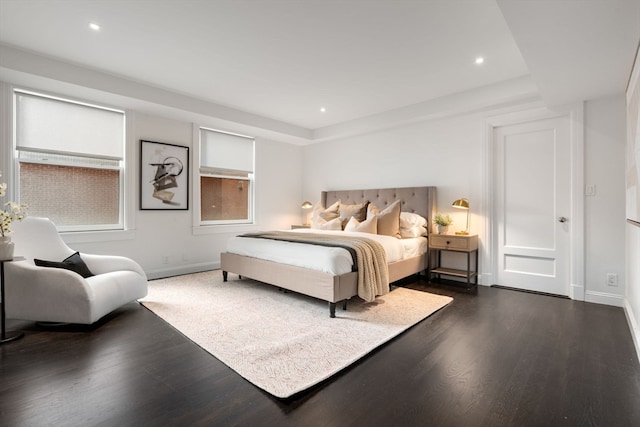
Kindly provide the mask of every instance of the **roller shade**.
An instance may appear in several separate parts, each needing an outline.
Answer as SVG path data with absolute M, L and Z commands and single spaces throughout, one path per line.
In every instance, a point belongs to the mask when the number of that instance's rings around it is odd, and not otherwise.
M 201 128 L 200 133 L 201 148 L 200 157 L 200 168 L 201 172 L 210 173 L 229 174 L 236 175 L 253 173 L 254 169 L 254 139 L 216 131 Z
M 17 150 L 40 152 L 50 152 L 122 160 L 124 151 L 124 112 L 100 108 L 16 91 L 16 126 Z

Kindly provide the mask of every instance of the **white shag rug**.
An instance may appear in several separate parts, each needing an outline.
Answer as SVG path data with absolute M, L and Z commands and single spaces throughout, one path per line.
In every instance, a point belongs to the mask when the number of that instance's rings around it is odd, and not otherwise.
M 223 282 L 220 269 L 207 272 L 150 281 L 146 298 L 139 300 L 142 304 L 253 384 L 280 398 L 287 398 L 328 378 L 364 356 L 379 346 L 451 302 L 452 298 L 399 287 L 370 304 L 356 297 L 350 300 L 345 312 L 339 303 L 336 309 L 336 318 L 329 318 L 328 302 L 290 292 L 285 293 L 272 286 L 229 274 L 229 282 Z

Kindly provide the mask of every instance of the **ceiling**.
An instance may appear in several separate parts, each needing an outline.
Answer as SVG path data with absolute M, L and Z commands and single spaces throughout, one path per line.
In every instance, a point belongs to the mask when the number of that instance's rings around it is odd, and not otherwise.
M 202 101 L 303 128 L 317 130 L 389 112 L 525 76 L 532 79 L 547 105 L 574 102 L 624 91 L 640 40 L 640 0 L 530 0 L 526 1 L 488 0 L 413 1 L 393 0 L 260 0 L 0 0 L 0 43 Z M 89 30 L 88 22 L 99 23 L 101 31 Z M 480 56 L 486 60 L 479 66 L 473 61 Z

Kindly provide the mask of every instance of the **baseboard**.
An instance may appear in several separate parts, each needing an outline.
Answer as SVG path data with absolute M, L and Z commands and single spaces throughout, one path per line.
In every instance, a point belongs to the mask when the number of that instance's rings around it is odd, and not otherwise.
M 624 297 L 620 295 L 601 292 L 591 291 L 586 291 L 584 301 L 589 302 L 602 304 L 620 307 L 624 307 L 625 302 Z
M 584 286 L 575 284 L 571 284 L 570 286 L 569 295 L 570 299 L 580 301 L 586 301 L 585 291 Z
M 521 292 L 539 295 L 552 297 L 557 298 L 569 299 L 569 297 L 564 295 L 555 294 L 526 289 L 511 287 L 501 285 L 497 285 L 493 284 L 495 285 L 491 285 L 491 287 L 519 292 Z
M 624 310 L 629 326 L 633 341 L 636 349 L 636 353 L 638 357 L 640 363 L 640 331 L 632 309 L 627 300 L 625 298 L 624 303 Z
M 211 262 L 176 266 L 172 266 L 165 268 L 145 271 L 149 280 L 194 273 L 212 270 L 220 268 L 220 261 L 216 262 Z
M 481 285 L 487 286 L 491 286 L 494 282 L 492 274 L 488 273 L 479 273 L 478 278 L 478 284 Z

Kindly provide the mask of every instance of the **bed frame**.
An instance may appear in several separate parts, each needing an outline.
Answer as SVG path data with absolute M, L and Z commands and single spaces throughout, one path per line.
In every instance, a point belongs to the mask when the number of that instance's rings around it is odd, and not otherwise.
M 346 309 L 346 301 L 357 294 L 357 272 L 351 272 L 340 275 L 336 275 L 235 254 L 224 252 L 220 254 L 224 281 L 227 281 L 228 272 L 280 287 L 289 290 L 324 300 L 329 302 L 330 316 L 335 317 L 336 303 L 343 301 L 343 309 Z M 430 220 L 436 212 L 436 187 L 416 187 L 356 190 L 324 191 L 320 194 L 323 206 L 329 206 L 339 200 L 346 204 L 356 204 L 367 200 L 382 209 L 399 199 L 404 212 L 411 212 L 421 215 Z M 389 279 L 390 283 L 426 270 L 428 256 L 422 255 L 389 264 Z M 429 221 L 429 233 L 431 233 L 431 221 Z

